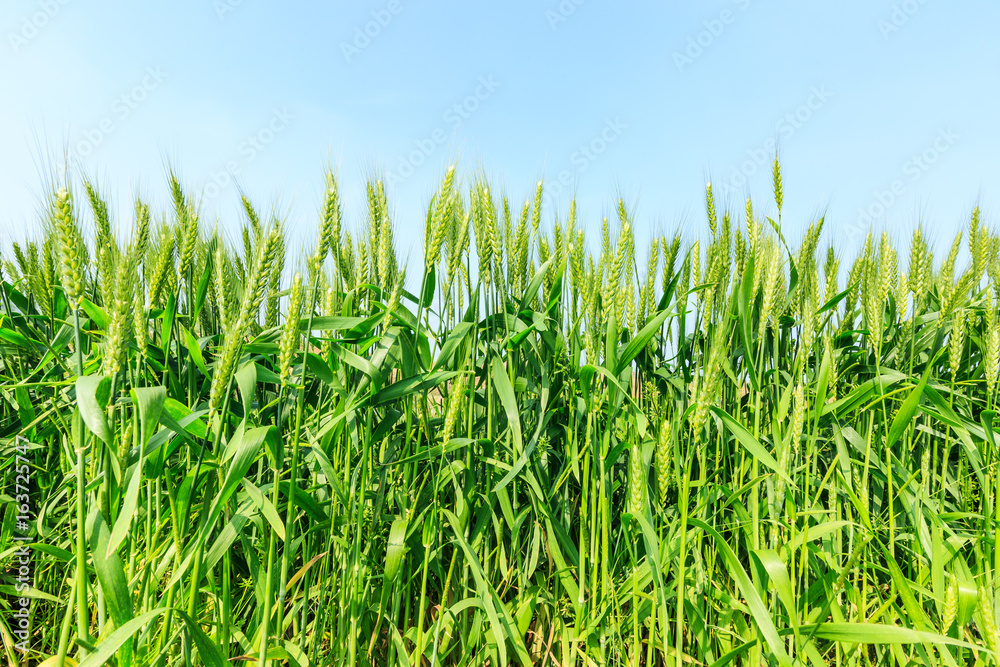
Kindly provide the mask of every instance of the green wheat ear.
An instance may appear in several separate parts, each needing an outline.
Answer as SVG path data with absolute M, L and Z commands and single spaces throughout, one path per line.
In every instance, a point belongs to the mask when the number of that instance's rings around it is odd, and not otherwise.
M 299 332 L 299 323 L 303 302 L 303 284 L 301 274 L 297 272 L 293 279 L 288 308 L 279 344 L 279 376 L 283 387 L 292 383 L 292 373 L 291 364 L 293 355 L 298 346 Z
M 948 355 L 950 369 L 953 377 L 958 377 L 959 369 L 961 365 L 964 348 L 964 344 L 966 329 L 966 321 L 964 309 L 958 308 L 954 314 L 949 340 Z
M 342 213 L 338 183 L 332 171 L 328 171 L 326 175 L 326 190 L 324 197 L 323 215 L 321 221 L 319 239 L 314 258 L 314 271 L 318 273 L 328 253 L 334 253 L 335 261 L 339 261 L 339 251 L 342 220 Z
M 974 282 L 978 284 L 986 268 L 986 264 L 989 242 L 988 231 L 981 226 L 980 213 L 979 206 L 975 206 L 972 212 L 968 233 L 969 239 L 969 248 L 972 261 L 972 269 Z
M 987 296 L 986 316 L 985 321 L 985 356 L 983 363 L 987 392 L 992 397 L 998 381 L 1000 372 L 1000 320 L 997 315 L 999 305 L 991 296 Z
M 173 267 L 173 258 L 175 246 L 175 240 L 168 225 L 162 222 L 158 228 L 156 246 L 151 249 L 151 253 L 144 265 L 146 272 L 146 281 L 148 285 L 148 297 L 150 305 L 154 306 L 159 304 L 161 291 L 167 280 L 168 273 Z
M 134 253 L 130 253 L 124 266 L 120 268 L 114 290 L 114 296 L 110 306 L 110 320 L 105 345 L 105 356 L 102 367 L 102 373 L 106 375 L 115 375 L 121 370 L 126 361 L 125 348 L 130 337 L 133 321 L 134 294 L 138 282 L 137 273 L 137 258 Z
M 212 379 L 209 394 L 208 414 L 210 419 L 218 414 L 230 384 L 245 336 L 251 329 L 251 325 L 257 321 L 258 312 L 268 277 L 274 265 L 283 234 L 279 224 L 274 224 L 252 260 L 252 266 L 248 276 L 238 317 L 230 330 L 225 332 L 222 343 L 222 349 Z
M 990 650 L 995 654 L 1000 650 L 1000 631 L 998 628 L 992 600 L 992 591 L 983 584 L 979 584 L 978 589 L 978 607 L 979 615 L 982 620 L 982 633 Z
M 84 188 L 93 214 L 95 226 L 95 242 L 98 248 L 109 247 L 113 245 L 113 235 L 107 203 L 100 195 L 95 187 L 90 180 L 84 180 Z
M 285 265 L 285 245 L 283 236 L 278 236 L 275 242 L 274 257 L 267 279 L 267 291 L 268 297 L 265 310 L 265 328 L 271 328 L 277 325 L 278 319 L 280 284 Z
M 442 435 L 442 441 L 446 443 L 450 440 L 455 431 L 456 426 L 462 406 L 465 400 L 466 383 L 467 379 L 465 374 L 460 374 L 452 384 L 451 389 L 449 393 Z
M 824 302 L 828 302 L 835 297 L 839 290 L 838 278 L 840 261 L 831 245 L 828 249 L 823 271 L 824 279 L 825 283 Z
M 758 334 L 758 338 L 763 338 L 767 326 L 772 323 L 776 315 L 777 305 L 780 289 L 782 259 L 780 251 L 772 244 L 769 254 L 762 285 L 763 295 Z
M 714 238 L 717 232 L 717 214 L 711 181 L 706 184 L 706 205 L 709 227 L 712 237 Z
M 216 311 L 222 330 L 227 330 L 231 324 L 230 293 L 231 287 L 227 270 L 227 260 L 225 247 L 222 239 L 216 236 L 214 245 L 213 258 L 213 285 Z
M 673 458 L 673 452 L 671 448 L 671 425 L 669 420 L 664 420 L 659 429 L 654 458 L 657 482 L 661 503 L 665 501 L 666 494 L 670 486 Z
M 633 445 L 629 454 L 629 482 L 628 512 L 634 515 L 640 515 L 644 513 L 647 493 L 647 471 L 639 444 Z
M 139 355 L 139 363 L 140 367 L 145 364 L 148 354 L 148 324 L 145 300 L 141 285 L 140 285 L 133 295 L 133 301 L 132 312 L 133 316 L 132 331 Z
M 532 238 L 538 237 L 537 236 L 541 220 L 543 197 L 543 181 L 538 181 L 536 185 L 535 194 L 532 210 L 531 226 L 532 230 Z
M 54 214 L 59 241 L 62 284 L 67 301 L 72 310 L 78 310 L 85 290 L 85 261 L 83 249 L 83 240 L 73 210 L 72 199 L 67 189 L 63 188 L 56 193 L 54 205 Z
M 783 189 L 780 164 L 778 156 L 775 155 L 772 168 L 773 187 L 774 199 L 777 207 L 780 221 L 781 212 L 783 205 Z
M 944 597 L 942 620 L 942 631 L 947 632 L 951 627 L 957 617 L 958 605 L 958 589 L 957 580 L 953 574 L 946 574 L 947 578 L 947 582 Z

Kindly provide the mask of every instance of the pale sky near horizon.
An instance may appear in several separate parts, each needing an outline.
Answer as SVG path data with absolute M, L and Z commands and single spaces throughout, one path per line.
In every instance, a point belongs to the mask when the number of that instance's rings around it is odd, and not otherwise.
M 69 0 L 6 0 L 0 14 L 0 248 L 37 232 L 39 204 L 53 172 L 69 154 L 73 175 L 90 174 L 114 201 L 120 227 L 127 229 L 136 191 L 160 207 L 167 202 L 166 165 L 174 165 L 189 191 L 201 197 L 204 221 L 217 219 L 231 235 L 239 223 L 238 192 L 242 187 L 260 207 L 284 214 L 295 244 L 315 233 L 326 165 L 332 164 L 340 175 L 348 226 L 363 222 L 363 178 L 374 172 L 387 179 L 401 257 L 419 258 L 425 207 L 447 165 L 456 160 L 466 178 L 483 170 L 518 203 L 530 196 L 538 179 L 546 182 L 546 223 L 565 214 L 574 191 L 591 240 L 599 239 L 600 221 L 620 195 L 635 211 L 639 246 L 653 233 L 681 230 L 689 240 L 705 232 L 704 184 L 711 179 L 718 197 L 740 220 L 748 192 L 762 211 L 773 215 L 769 164 L 778 149 L 785 183 L 784 230 L 796 240 L 816 216 L 826 213 L 825 242 L 852 253 L 870 222 L 905 237 L 921 218 L 939 245 L 947 244 L 978 201 L 994 226 L 1000 193 L 1000 131 L 996 119 L 1000 73 L 1000 4 L 983 0 L 871 0 L 656 2 L 611 3 L 594 0 L 549 0 L 472 3 L 396 0 L 326 3 L 221 0 L 133 3 Z

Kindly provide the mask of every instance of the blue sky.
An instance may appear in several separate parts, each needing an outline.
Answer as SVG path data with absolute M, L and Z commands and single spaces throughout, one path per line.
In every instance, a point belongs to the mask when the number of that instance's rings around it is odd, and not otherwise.
M 825 211 L 827 241 L 850 253 L 871 222 L 904 237 L 920 218 L 944 246 L 978 202 L 993 223 L 999 194 L 1000 127 L 996 121 L 1000 85 L 1000 4 L 983 0 L 868 0 L 660 2 L 603 2 L 592 0 L 421 3 L 413 0 L 316 3 L 251 0 L 180 0 L 170 3 L 121 3 L 75 0 L 6 0 L 0 14 L 0 243 L 23 239 L 38 227 L 37 210 L 47 180 L 69 151 L 76 175 L 85 170 L 118 203 L 118 225 L 127 230 L 132 197 L 138 191 L 157 205 L 166 203 L 165 165 L 174 164 L 189 190 L 202 196 L 203 220 L 216 220 L 231 234 L 239 222 L 237 182 L 261 208 L 281 211 L 296 244 L 314 235 L 327 163 L 340 173 L 349 225 L 360 223 L 364 177 L 378 172 L 388 181 L 401 256 L 419 257 L 424 210 L 447 164 L 457 160 L 466 176 L 482 169 L 518 203 L 531 195 L 538 179 L 547 182 L 546 221 L 565 213 L 575 191 L 584 223 L 594 233 L 619 194 L 635 209 L 639 239 L 652 232 L 680 230 L 691 240 L 705 229 L 703 197 L 706 180 L 729 209 L 741 212 L 747 192 L 773 216 L 768 164 L 777 146 L 785 174 L 784 227 L 793 239 Z

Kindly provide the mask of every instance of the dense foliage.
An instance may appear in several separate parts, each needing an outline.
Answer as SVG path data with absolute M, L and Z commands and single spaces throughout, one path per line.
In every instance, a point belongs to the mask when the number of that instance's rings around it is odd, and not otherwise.
M 348 232 L 335 179 L 330 174 L 315 247 L 298 268 L 286 260 L 282 224 L 243 199 L 242 241 L 234 247 L 201 220 L 194 200 L 171 175 L 172 206 L 161 216 L 137 199 L 133 222 L 116 226 L 96 185 L 54 191 L 42 238 L 13 247 L 0 275 L 0 443 L 3 646 L 14 664 L 221 665 L 233 659 L 301 665 L 995 664 L 1000 659 L 996 613 L 1000 552 L 996 547 L 1000 469 L 993 427 L 1000 356 L 1000 243 L 975 212 L 943 261 L 936 262 L 924 231 L 914 232 L 905 267 L 889 234 L 871 235 L 851 263 L 820 247 L 823 219 L 812 223 L 795 250 L 781 233 L 781 169 L 775 161 L 773 220 L 755 210 L 719 211 L 709 185 L 706 198 L 708 235 L 686 247 L 679 238 L 652 238 L 636 262 L 635 220 L 622 202 L 591 247 L 572 205 L 565 216 L 542 212 L 542 185 L 519 210 L 478 177 L 463 186 L 451 168 L 428 206 L 422 265 L 399 266 L 385 189 L 377 179 L 367 184 L 368 220 Z M 16 606 L 21 595 L 30 599 L 29 654 L 20 653 Z M 31 553 L 27 588 L 17 579 L 24 546 Z

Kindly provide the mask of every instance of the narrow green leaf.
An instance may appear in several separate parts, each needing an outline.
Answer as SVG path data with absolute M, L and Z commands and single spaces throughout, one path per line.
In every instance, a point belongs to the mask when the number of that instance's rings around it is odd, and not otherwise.
M 76 382 L 77 403 L 82 417 L 89 430 L 106 444 L 112 444 L 113 437 L 107 423 L 104 410 L 108 401 L 105 401 L 103 406 L 98 396 L 101 391 L 101 383 L 108 378 L 100 375 L 89 375 L 79 377 Z
M 186 348 L 193 361 L 202 374 L 209 378 L 209 372 L 205 363 L 201 348 L 197 340 L 187 327 L 180 325 L 181 330 L 183 334 Z
M 743 596 L 746 600 L 752 616 L 761 634 L 782 667 L 791 667 L 792 661 L 787 653 L 768 610 L 761 599 L 751 579 L 747 574 L 735 553 L 719 532 L 706 523 L 697 519 L 691 518 L 689 523 L 700 528 L 713 538 L 730 574 L 736 582 Z
M 730 415 L 719 407 L 712 405 L 709 409 L 719 417 L 734 436 L 750 453 L 756 459 L 783 479 L 790 485 L 794 487 L 794 482 L 758 440 L 744 427 Z

